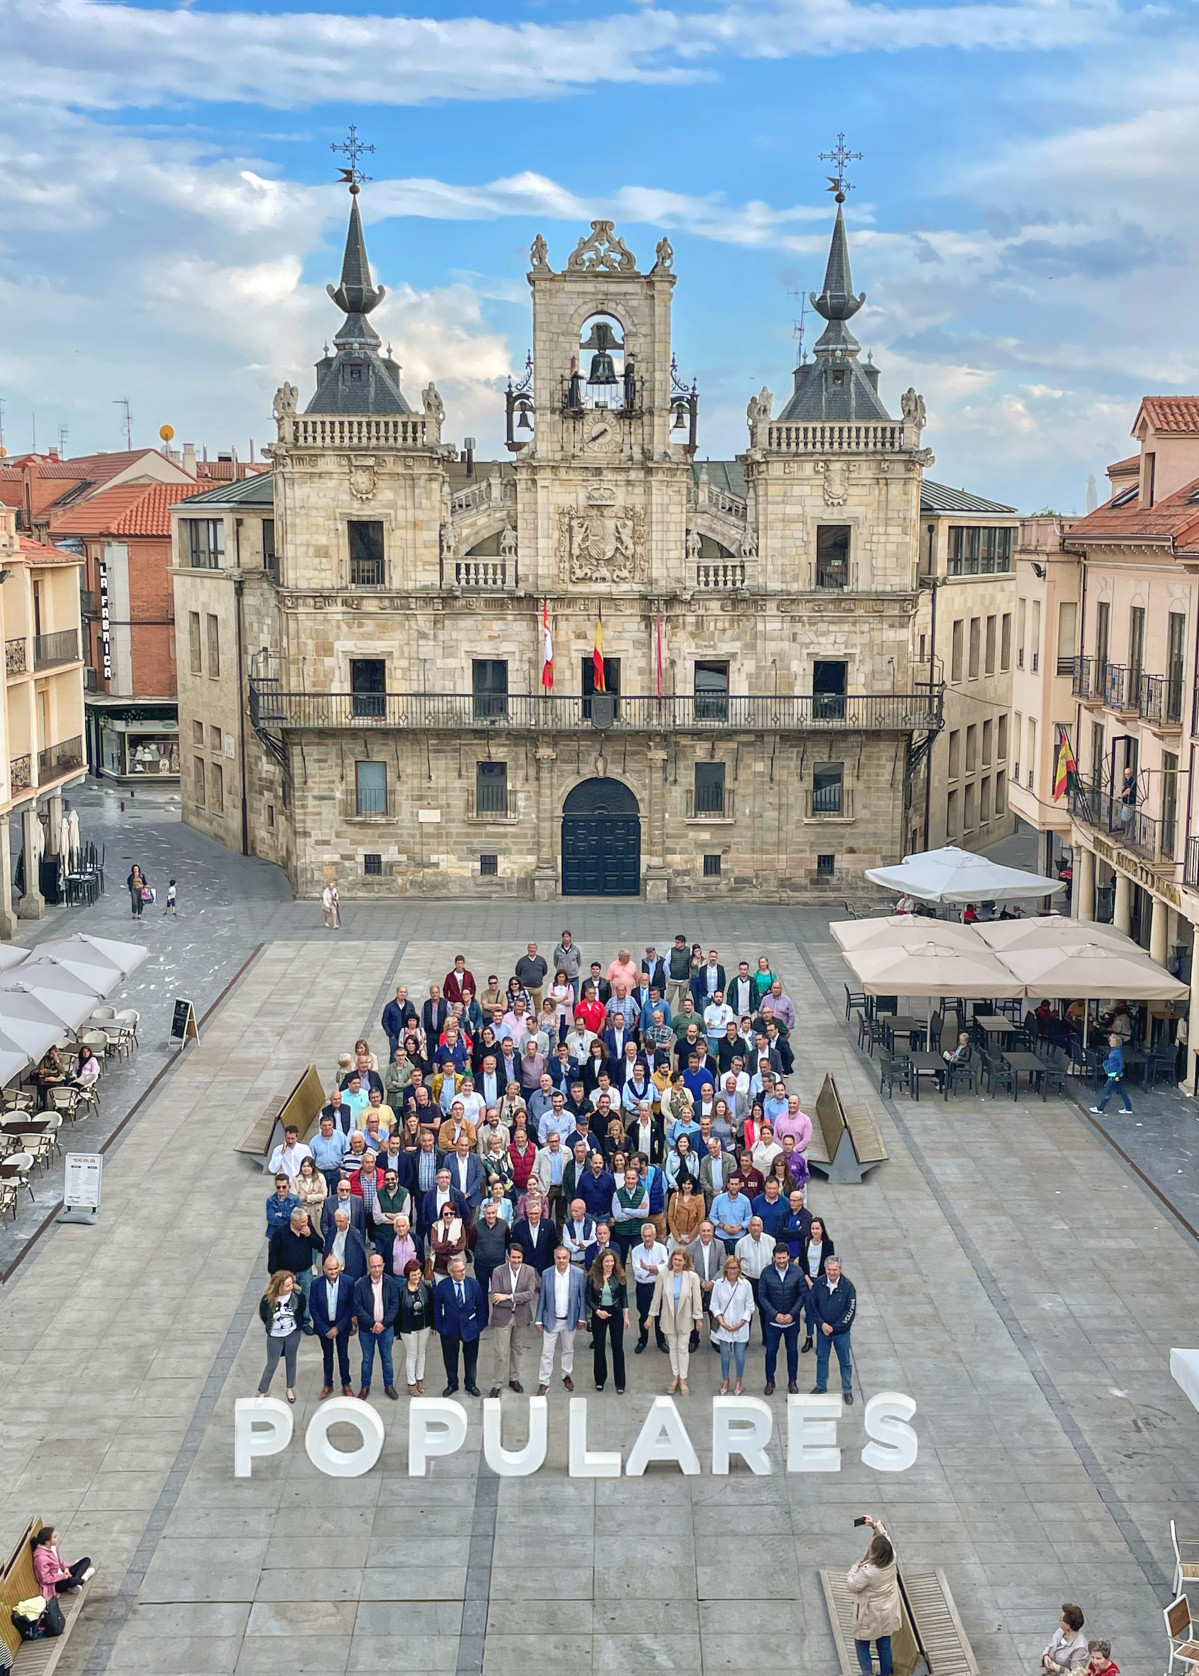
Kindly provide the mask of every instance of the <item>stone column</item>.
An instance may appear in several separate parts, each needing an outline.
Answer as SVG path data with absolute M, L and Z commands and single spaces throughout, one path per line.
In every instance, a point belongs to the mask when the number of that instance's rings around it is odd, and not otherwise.
M 1094 922 L 1095 868 L 1094 852 L 1079 844 L 1076 848 L 1076 862 L 1074 882 L 1076 917 L 1083 922 Z
M 13 910 L 11 884 L 12 876 L 11 831 L 9 817 L 5 814 L 0 820 L 0 939 L 10 940 L 15 937 L 17 930 L 17 919 Z
M 1199 1090 L 1199 1018 L 1199 971 L 1195 967 L 1193 955 L 1188 1024 L 1188 1038 L 1183 1082 L 1179 1085 L 1186 1094 L 1193 1097 Z
M 57 856 L 62 854 L 63 804 L 61 790 L 51 793 L 47 801 L 48 831 L 48 854 Z
M 1165 967 L 1168 954 L 1168 941 L 1169 915 L 1168 904 L 1155 894 L 1152 898 L 1152 910 L 1150 944 L 1150 955 L 1152 960 Z
M 40 889 L 38 867 L 40 828 L 35 805 L 31 803 L 22 810 L 22 829 L 25 865 L 25 890 L 17 909 L 19 919 L 39 919 L 44 916 L 45 904 Z
M 1113 923 L 1115 928 L 1127 934 L 1131 932 L 1131 880 L 1118 869 L 1115 874 L 1115 891 Z
M 536 749 L 536 777 L 537 862 L 533 882 L 533 893 L 535 901 L 550 901 L 555 899 L 558 893 L 555 834 L 557 823 L 553 802 L 553 768 L 557 754 L 549 745 L 539 744 Z
M 667 752 L 663 745 L 654 742 L 647 750 L 648 784 L 648 804 L 646 828 L 645 879 L 645 900 L 663 902 L 668 901 L 668 874 L 665 865 L 664 828 L 665 779 Z

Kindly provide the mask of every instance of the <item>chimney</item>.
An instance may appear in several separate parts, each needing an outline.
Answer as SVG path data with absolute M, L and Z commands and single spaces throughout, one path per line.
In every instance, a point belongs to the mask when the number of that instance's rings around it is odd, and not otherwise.
M 59 459 L 59 451 L 57 446 L 51 446 L 49 449 L 49 457 L 54 460 Z
M 186 441 L 183 445 L 182 456 L 182 468 L 191 477 L 195 478 L 197 467 L 196 454 L 194 444 Z

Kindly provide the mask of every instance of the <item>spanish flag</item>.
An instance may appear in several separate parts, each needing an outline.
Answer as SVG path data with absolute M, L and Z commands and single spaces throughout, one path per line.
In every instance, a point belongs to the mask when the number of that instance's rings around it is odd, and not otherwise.
M 592 657 L 593 667 L 593 689 L 597 694 L 606 692 L 604 668 L 603 643 L 602 609 L 599 610 Z
M 1059 725 L 1055 769 L 1053 795 L 1056 802 L 1072 788 L 1077 776 L 1077 764 L 1072 751 L 1066 729 Z

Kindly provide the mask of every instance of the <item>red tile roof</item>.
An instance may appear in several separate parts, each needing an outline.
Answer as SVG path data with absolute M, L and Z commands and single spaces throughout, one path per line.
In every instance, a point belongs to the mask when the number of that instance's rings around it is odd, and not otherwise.
M 1109 477 L 1116 474 L 1127 475 L 1139 471 L 1140 463 L 1140 455 L 1136 454 L 1110 464 L 1105 468 L 1105 472 Z
M 148 484 L 143 482 L 118 486 L 95 493 L 52 515 L 50 525 L 52 532 L 91 536 L 99 535 L 169 537 L 171 528 L 169 510 L 172 505 L 204 490 L 205 486 L 202 482 Z
M 37 565 L 53 564 L 79 566 L 83 561 L 80 555 L 65 552 L 60 548 L 39 542 L 29 537 L 22 536 L 18 539 L 22 556 Z
M 1169 542 L 1172 538 L 1174 552 L 1199 552 L 1199 478 L 1148 508 L 1142 508 L 1136 499 L 1126 506 L 1114 507 L 1110 501 L 1072 525 L 1066 538 L 1070 546 L 1098 540 L 1106 543 Z
M 1133 435 L 1142 417 L 1159 433 L 1179 435 L 1199 436 L 1199 396 L 1152 396 L 1143 398 L 1134 424 Z

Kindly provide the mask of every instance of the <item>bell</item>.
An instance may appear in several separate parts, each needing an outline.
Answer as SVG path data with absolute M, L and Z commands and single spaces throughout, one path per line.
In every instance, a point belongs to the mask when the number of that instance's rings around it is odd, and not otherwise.
M 684 430 L 686 427 L 686 419 L 684 409 L 680 406 L 674 407 L 674 419 L 672 428 L 675 430 Z
M 516 428 L 528 430 L 533 429 L 529 418 L 529 410 L 526 406 L 522 406 Z
M 592 357 L 590 371 L 588 377 L 588 383 L 592 385 L 605 385 L 614 384 L 618 382 L 613 359 L 606 351 L 597 351 Z

